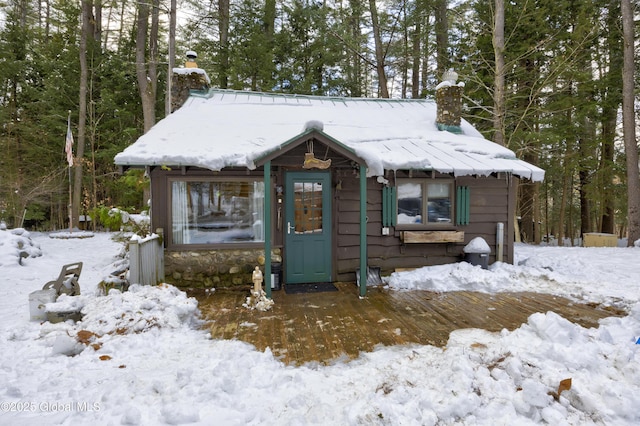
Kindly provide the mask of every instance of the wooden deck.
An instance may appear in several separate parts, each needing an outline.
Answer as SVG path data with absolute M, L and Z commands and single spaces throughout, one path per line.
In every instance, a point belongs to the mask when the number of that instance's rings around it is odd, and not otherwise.
M 522 325 L 532 313 L 553 311 L 571 321 L 587 327 L 595 327 L 599 319 L 610 316 L 622 316 L 624 312 L 574 302 L 561 297 L 535 293 L 507 293 L 489 294 L 473 292 L 436 293 L 425 291 L 391 291 L 380 288 L 370 288 L 366 298 L 359 299 L 354 283 L 336 283 L 339 291 L 301 294 L 287 294 L 282 290 L 272 292 L 274 307 L 267 313 L 242 307 L 250 291 L 219 290 L 207 296 L 193 294 L 199 301 L 203 315 L 214 339 L 236 339 L 248 342 L 261 351 L 269 347 L 275 356 L 288 364 L 301 364 L 314 361 L 326 364 L 338 358 L 355 358 L 363 351 L 371 351 L 377 345 L 427 344 L 441 347 L 446 344 L 451 331 L 464 328 L 479 328 L 491 331 L 512 330 Z

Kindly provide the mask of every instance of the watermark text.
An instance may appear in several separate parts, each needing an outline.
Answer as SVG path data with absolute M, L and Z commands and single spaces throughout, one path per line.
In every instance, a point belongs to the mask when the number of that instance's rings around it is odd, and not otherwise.
M 101 410 L 101 406 L 99 402 L 76 401 L 26 401 L 10 402 L 0 401 L 0 413 L 7 412 L 37 412 L 41 413 L 48 412 L 97 412 Z

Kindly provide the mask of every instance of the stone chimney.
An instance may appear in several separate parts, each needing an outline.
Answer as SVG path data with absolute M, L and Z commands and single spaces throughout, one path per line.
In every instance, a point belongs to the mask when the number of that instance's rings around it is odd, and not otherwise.
M 443 131 L 447 131 L 458 134 L 462 134 L 461 124 L 462 94 L 464 83 L 462 82 L 456 83 L 458 75 L 453 69 L 450 69 L 443 74 L 443 80 L 436 88 L 436 99 L 437 109 L 436 124 L 439 130 Z
M 195 61 L 197 54 L 193 51 L 186 51 L 187 58 L 183 67 L 173 68 L 171 87 L 171 112 L 175 111 L 181 107 L 192 93 L 199 93 L 204 94 L 208 93 L 210 86 L 210 80 L 205 70 L 198 67 Z

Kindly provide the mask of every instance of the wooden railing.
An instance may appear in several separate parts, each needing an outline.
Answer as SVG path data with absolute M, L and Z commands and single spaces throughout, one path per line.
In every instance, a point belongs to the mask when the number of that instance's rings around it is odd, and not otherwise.
M 156 285 L 164 280 L 164 252 L 162 235 L 152 234 L 151 236 L 141 239 L 133 239 L 129 241 L 129 284 Z

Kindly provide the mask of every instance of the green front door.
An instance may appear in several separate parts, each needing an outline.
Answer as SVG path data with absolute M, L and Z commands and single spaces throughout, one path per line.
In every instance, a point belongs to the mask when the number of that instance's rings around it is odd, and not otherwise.
M 285 179 L 285 251 L 284 255 L 285 279 L 285 284 L 323 282 L 331 282 L 331 177 L 329 172 L 288 172 Z

